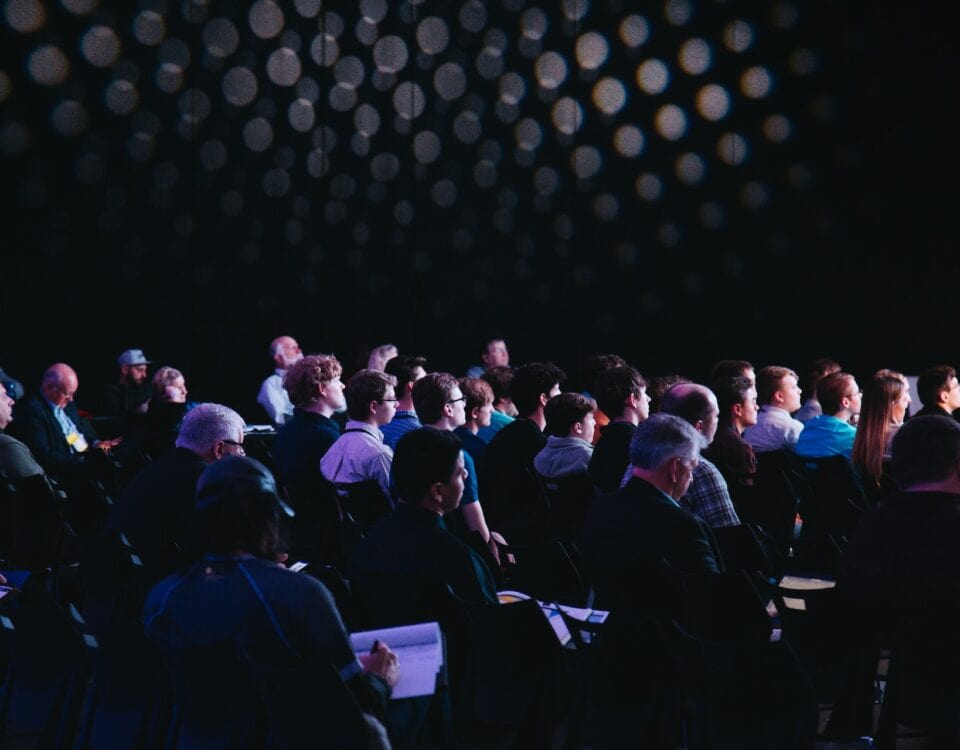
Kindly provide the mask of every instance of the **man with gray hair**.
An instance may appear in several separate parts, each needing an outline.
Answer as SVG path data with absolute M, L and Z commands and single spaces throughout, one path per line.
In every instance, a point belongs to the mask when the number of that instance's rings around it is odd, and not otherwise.
M 263 381 L 256 401 L 263 407 L 272 423 L 278 426 L 283 424 L 294 416 L 294 407 L 283 385 L 283 378 L 288 368 L 302 358 L 303 354 L 299 345 L 295 339 L 289 336 L 280 336 L 271 341 L 269 349 L 269 354 L 276 367 L 275 371 Z

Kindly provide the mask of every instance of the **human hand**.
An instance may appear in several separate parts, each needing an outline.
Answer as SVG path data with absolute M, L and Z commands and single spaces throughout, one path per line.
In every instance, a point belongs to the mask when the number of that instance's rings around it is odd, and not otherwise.
M 400 675 L 398 656 L 385 644 L 379 643 L 374 653 L 359 655 L 360 660 L 365 672 L 373 674 L 383 678 L 392 689 L 396 686 Z

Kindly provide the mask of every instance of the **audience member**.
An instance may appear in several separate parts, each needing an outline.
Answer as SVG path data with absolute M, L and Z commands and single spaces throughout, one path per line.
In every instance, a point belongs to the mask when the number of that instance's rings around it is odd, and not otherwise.
M 646 394 L 646 383 L 638 371 L 629 365 L 608 369 L 597 378 L 596 395 L 598 406 L 612 419 L 602 430 L 589 463 L 588 472 L 595 486 L 602 492 L 612 492 L 618 488 L 629 464 L 629 444 L 637 425 L 648 418 L 651 398 Z
M 468 377 L 481 377 L 484 372 L 489 369 L 495 367 L 509 367 L 509 354 L 505 340 L 498 338 L 487 340 L 481 357 L 483 364 L 470 367 L 465 374 Z
M 494 392 L 489 383 L 480 378 L 464 377 L 459 380 L 460 391 L 466 397 L 465 408 L 466 422 L 454 430 L 462 442 L 464 451 L 469 455 L 476 466 L 480 465 L 485 454 L 488 441 L 482 438 L 478 434 L 482 428 L 489 426 L 492 420 Z
M 143 448 L 153 457 L 159 456 L 174 446 L 180 424 L 188 409 L 194 407 L 194 403 L 188 404 L 186 398 L 188 393 L 183 374 L 173 367 L 163 366 L 156 371 L 152 379 L 152 394 L 144 422 L 147 433 Z
M 756 376 L 754 367 L 749 361 L 734 359 L 724 359 L 716 362 L 711 369 L 710 376 L 710 382 L 714 383 L 722 379 L 734 377 L 743 377 L 748 379 L 754 387 L 756 384 Z
M 661 399 L 666 392 L 676 384 L 693 382 L 685 376 L 678 374 L 670 374 L 672 375 L 656 376 L 649 379 L 647 387 L 647 393 L 650 397 L 649 412 L 651 414 L 660 412 L 661 406 Z
M 426 357 L 411 355 L 398 355 L 387 361 L 384 372 L 397 378 L 396 394 L 398 399 L 397 410 L 391 422 L 381 428 L 385 444 L 393 450 L 402 435 L 422 426 L 413 404 L 412 391 L 415 382 L 425 375 Z
M 903 423 L 904 416 L 910 402 L 909 385 L 901 374 L 890 370 L 880 371 L 889 374 L 875 375 L 867 384 L 863 393 L 861 411 L 857 426 L 851 457 L 852 462 L 869 492 L 878 490 L 888 481 L 884 471 L 884 462 L 892 458 L 892 439 Z
M 702 456 L 692 470 L 692 480 L 687 490 L 678 501 L 681 506 L 698 517 L 713 528 L 739 525 L 740 521 L 733 507 L 726 481 L 715 465 Z M 661 403 L 661 412 L 679 417 L 690 423 L 704 439 L 704 448 L 712 443 L 718 427 L 719 408 L 716 397 L 711 390 L 702 385 L 691 383 L 682 383 L 674 386 L 665 394 Z
M 0 384 L 4 385 L 8 395 L 16 401 L 21 400 L 24 396 L 24 389 L 22 384 L 17 380 L 11 376 L 0 365 Z
M 320 463 L 321 472 L 326 479 L 337 484 L 350 484 L 370 480 L 376 481 L 386 498 L 391 499 L 390 474 L 393 451 L 384 444 L 382 434 L 379 428 L 392 420 L 398 401 L 395 395 L 396 378 L 378 370 L 364 369 L 351 376 L 346 385 L 346 398 L 349 420 L 342 435 L 327 451 Z
M 15 479 L 44 474 L 43 470 L 33 457 L 28 447 L 20 441 L 4 432 L 13 419 L 12 411 L 15 401 L 7 391 L 4 383 L 0 381 L 0 477 L 8 479 Z
M 283 377 L 288 368 L 303 357 L 301 349 L 296 340 L 289 336 L 279 336 L 272 341 L 269 348 L 269 355 L 276 368 L 274 372 L 263 381 L 256 401 L 263 407 L 272 423 L 277 426 L 281 425 L 293 416 L 293 406 L 283 386 Z
M 721 378 L 712 385 L 718 401 L 719 415 L 717 431 L 712 442 L 704 452 L 704 456 L 717 466 L 727 481 L 731 494 L 735 496 L 735 487 L 752 486 L 756 472 L 756 458 L 752 448 L 742 437 L 743 430 L 757 423 L 758 410 L 756 389 L 749 379 L 743 376 Z
M 799 379 L 799 384 L 802 393 L 809 395 L 800 408 L 793 414 L 793 418 L 805 424 L 815 417 L 821 415 L 823 411 L 817 395 L 817 385 L 824 377 L 841 370 L 840 364 L 828 358 L 820 358 L 808 363 Z
M 820 458 L 835 455 L 851 457 L 856 431 L 849 421 L 860 415 L 862 392 L 852 375 L 839 371 L 822 377 L 817 386 L 817 398 L 823 413 L 807 422 L 799 437 L 795 449 L 797 455 L 810 458 Z
M 584 388 L 583 395 L 595 399 L 597 384 L 597 378 L 605 371 L 614 367 L 621 367 L 627 364 L 623 358 L 615 354 L 599 354 L 587 358 L 584 363 L 582 373 Z M 610 422 L 610 417 L 599 407 L 595 414 L 596 429 L 594 433 L 593 443 L 595 446 L 600 436 L 600 430 Z
M 960 382 L 958 382 L 956 370 L 952 366 L 946 365 L 939 365 L 928 368 L 922 372 L 917 381 L 917 391 L 923 407 L 914 416 L 923 416 L 940 415 L 951 416 L 960 406 Z
M 316 485 L 321 478 L 320 470 L 321 460 L 340 435 L 340 427 L 331 417 L 346 409 L 341 363 L 333 355 L 308 355 L 290 366 L 284 376 L 284 387 L 294 407 L 293 417 L 279 428 L 272 447 L 273 467 L 281 483 L 286 487 L 308 488 Z
M 493 409 L 490 425 L 479 430 L 478 435 L 489 443 L 500 429 L 511 423 L 517 415 L 517 410 L 513 402 L 510 390 L 513 378 L 513 370 L 508 366 L 488 368 L 480 377 L 492 387 L 494 395 Z
M 397 356 L 398 352 L 397 346 L 391 343 L 387 343 L 376 347 L 371 351 L 368 357 L 366 369 L 376 370 L 383 372 L 388 361 Z
M 803 424 L 789 415 L 801 407 L 801 391 L 797 384 L 797 376 L 795 372 L 786 367 L 774 366 L 765 366 L 758 372 L 756 388 L 761 409 L 756 424 L 744 430 L 743 437 L 751 446 L 756 453 L 785 449 L 793 449 L 803 428 Z
M 534 467 L 538 474 L 548 480 L 586 473 L 593 453 L 592 439 L 595 428 L 595 414 L 598 406 L 594 400 L 577 393 L 562 393 L 548 401 L 544 409 L 547 444 L 534 458 Z
M 135 414 L 142 415 L 146 413 L 152 393 L 148 375 L 148 365 L 152 363 L 140 349 L 128 349 L 121 353 L 117 361 L 119 369 L 119 382 L 106 386 L 102 403 L 102 416 L 125 418 Z

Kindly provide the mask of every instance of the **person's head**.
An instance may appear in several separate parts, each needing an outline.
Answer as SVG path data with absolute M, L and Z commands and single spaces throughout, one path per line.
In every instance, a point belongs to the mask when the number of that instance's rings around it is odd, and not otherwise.
M 306 356 L 291 365 L 284 374 L 283 385 L 293 405 L 298 408 L 311 411 L 316 411 L 328 417 L 336 412 L 341 412 L 347 407 L 344 392 L 344 385 L 341 380 L 342 367 L 337 358 L 331 355 L 319 355 L 315 354 Z
M 626 361 L 621 357 L 615 354 L 598 354 L 587 358 L 583 363 L 582 372 L 583 383 L 585 388 L 591 395 L 596 396 L 597 384 L 598 377 L 604 372 L 614 367 L 619 367 L 626 366 Z M 609 412 L 603 411 L 609 416 Z
M 147 379 L 147 366 L 151 363 L 146 358 L 142 350 L 138 349 L 128 349 L 121 353 L 118 358 L 117 363 L 120 370 L 120 384 L 137 386 L 142 385 Z
M 700 451 L 706 444 L 704 438 L 689 422 L 676 416 L 662 413 L 653 415 L 637 427 L 630 444 L 630 460 L 635 474 L 649 481 L 674 499 L 678 499 L 685 494 L 692 480 L 692 472 L 698 464 Z
M 221 460 L 210 464 L 199 477 L 196 490 L 195 536 L 200 552 L 227 556 L 242 551 L 264 559 L 276 560 L 279 549 L 281 508 L 274 479 L 270 471 L 256 460 L 243 456 L 226 456 Z
M 672 387 L 664 396 L 661 402 L 661 412 L 679 417 L 690 423 L 705 439 L 707 444 L 711 443 L 715 435 L 718 424 L 719 409 L 716 397 L 710 389 L 702 385 L 693 383 L 681 383 Z
M 824 415 L 834 416 L 846 420 L 852 416 L 860 413 L 862 401 L 862 392 L 853 375 L 842 372 L 833 372 L 821 378 L 817 385 L 816 396 Z
M 481 357 L 484 364 L 485 368 L 509 366 L 509 353 L 505 341 L 499 338 L 495 338 L 487 341 Z
M 592 398 L 588 398 L 578 393 L 570 392 L 557 395 L 548 402 L 544 409 L 546 424 L 544 432 L 548 435 L 558 437 L 576 437 L 592 443 L 595 430 L 595 413 L 597 409 L 597 404 Z
M 419 419 L 425 425 L 433 425 L 440 429 L 452 429 L 464 424 L 466 420 L 465 397 L 455 376 L 444 372 L 430 373 L 415 382 L 412 393 L 414 405 Z
M 511 388 L 513 377 L 513 369 L 508 366 L 500 366 L 487 369 L 480 377 L 491 386 L 494 394 L 494 408 L 508 416 L 516 416 L 516 408 L 512 401 Z
M 401 403 L 408 408 L 413 404 L 407 403 L 410 399 L 414 383 L 426 375 L 425 367 L 427 362 L 425 357 L 421 356 L 401 354 L 389 359 L 385 366 L 384 371 L 397 379 L 396 394 Z
M 798 383 L 802 393 L 807 395 L 808 398 L 817 398 L 817 386 L 821 379 L 830 374 L 841 371 L 841 365 L 832 359 L 824 358 L 819 358 L 807 363 L 798 379 Z
M 883 458 L 887 445 L 887 437 L 892 425 L 902 423 L 906 407 L 909 402 L 909 390 L 904 379 L 891 375 L 873 376 L 865 385 L 862 397 L 862 402 L 851 459 L 860 471 L 862 477 L 869 477 L 878 483 L 883 471 Z
M 494 392 L 491 386 L 484 380 L 480 378 L 464 377 L 459 380 L 459 384 L 462 395 L 466 397 L 465 406 L 467 423 L 478 428 L 489 426 L 493 409 Z
M 912 401 L 909 382 L 903 373 L 887 368 L 883 368 L 874 373 L 874 378 L 892 378 L 900 381 L 900 386 L 894 389 L 896 392 L 892 394 L 893 399 L 892 410 L 890 416 L 891 421 L 896 424 L 900 424 L 904 421 L 907 410 Z M 866 399 L 866 395 L 864 395 L 864 402 Z
M 746 377 L 755 387 L 756 381 L 756 377 L 754 367 L 749 361 L 736 359 L 724 359 L 716 362 L 711 369 L 710 378 L 710 382 L 713 383 L 725 378 L 738 377 Z
M 650 398 L 647 394 L 647 384 L 639 372 L 631 365 L 612 367 L 599 374 L 593 394 L 600 409 L 612 420 L 625 420 L 636 424 L 648 418 L 649 412 Z
M 909 490 L 912 486 L 957 481 L 957 474 L 960 469 L 960 423 L 950 417 L 945 416 L 922 416 L 910 418 L 895 434 L 892 445 L 893 474 L 900 487 Z
M 375 347 L 370 353 L 367 363 L 367 369 L 374 370 L 383 371 L 387 362 L 398 355 L 398 350 L 395 344 L 388 343 Z
M 453 432 L 424 427 L 404 434 L 398 441 L 392 464 L 392 476 L 400 499 L 405 502 L 421 506 L 441 515 L 448 513 L 458 507 L 463 491 L 466 477 L 460 439 Z
M 236 411 L 223 405 L 214 403 L 202 403 L 187 411 L 181 423 L 175 445 L 191 451 L 208 463 L 219 460 L 228 455 L 244 455 L 244 420 Z
M 797 373 L 788 368 L 779 366 L 765 366 L 758 371 L 756 385 L 758 396 L 758 402 L 763 406 L 771 406 L 784 409 L 789 412 L 793 412 L 799 409 L 801 405 L 801 390 L 798 385 Z
M 381 371 L 368 369 L 363 369 L 351 376 L 346 384 L 346 398 L 348 415 L 351 420 L 367 422 L 378 426 L 387 424 L 392 420 L 397 408 L 397 400 L 395 394 L 396 378 Z
M 928 368 L 921 373 L 917 381 L 917 389 L 919 397 L 925 407 L 937 407 L 951 412 L 960 407 L 960 385 L 955 368 L 948 365 L 939 365 Z
M 650 397 L 650 403 L 649 410 L 651 414 L 661 412 L 661 401 L 665 393 L 676 384 L 692 382 L 688 377 L 678 374 L 670 374 L 672 375 L 655 376 L 649 379 L 647 387 L 647 393 Z
M 42 376 L 40 390 L 46 400 L 58 407 L 65 407 L 74 400 L 79 384 L 77 374 L 69 365 L 62 363 L 56 363 L 47 368 Z
M 184 403 L 188 392 L 183 374 L 173 367 L 163 366 L 156 371 L 152 379 L 153 396 L 159 401 L 165 401 L 173 403 Z
M 286 369 L 295 362 L 302 358 L 303 355 L 300 347 L 296 340 L 289 336 L 281 336 L 276 338 L 270 343 L 269 352 L 271 358 L 278 369 Z
M 560 387 L 566 376 L 562 369 L 549 362 L 525 364 L 515 370 L 511 388 L 512 399 L 519 416 L 529 418 L 534 415 L 542 414 L 542 409 L 549 400 L 560 392 Z
M 12 409 L 15 402 L 11 395 L 7 391 L 3 383 L 0 383 L 0 430 L 4 430 L 10 423 L 13 420 Z
M 757 422 L 758 409 L 756 388 L 748 378 L 743 376 L 734 376 L 717 379 L 713 384 L 712 389 L 716 395 L 719 412 L 719 422 L 723 424 L 732 425 L 740 432 Z

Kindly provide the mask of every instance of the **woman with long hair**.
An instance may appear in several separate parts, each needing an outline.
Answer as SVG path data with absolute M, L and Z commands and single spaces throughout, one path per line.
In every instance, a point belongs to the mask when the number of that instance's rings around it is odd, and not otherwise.
M 908 383 L 903 375 L 895 371 L 885 369 L 877 372 L 864 389 L 860 414 L 852 454 L 852 462 L 859 472 L 869 497 L 875 497 L 890 486 L 890 481 L 883 471 L 884 460 L 890 458 L 890 448 L 893 436 L 902 424 L 910 399 Z

